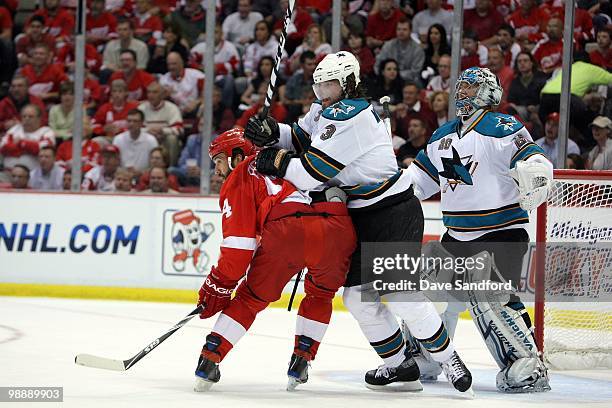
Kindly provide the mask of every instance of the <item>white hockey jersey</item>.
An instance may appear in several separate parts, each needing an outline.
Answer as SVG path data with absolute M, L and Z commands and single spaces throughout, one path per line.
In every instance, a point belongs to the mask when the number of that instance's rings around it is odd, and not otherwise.
M 313 103 L 308 113 L 292 126 L 280 124 L 281 139 L 278 144 L 284 148 L 299 152 L 301 157 L 291 159 L 284 178 L 302 190 L 311 190 L 323 184 L 341 186 L 349 196 L 348 208 L 364 208 L 379 202 L 385 198 L 405 191 L 410 188 L 411 182 L 398 167 L 389 135 L 382 120 L 370 104 L 364 99 L 345 99 L 324 109 L 319 102 Z
M 543 150 L 535 144 L 526 128 L 512 116 L 485 110 L 481 110 L 476 112 L 468 122 L 462 125 L 459 119 L 452 120 L 443 125 L 433 133 L 425 149 L 420 151 L 412 165 L 407 169 L 419 198 L 426 199 L 441 190 L 441 207 L 444 225 L 448 228 L 449 236 L 463 241 L 475 239 L 491 231 L 513 228 L 522 228 L 529 222 L 528 213 L 519 206 L 519 193 L 515 182 L 508 172 L 521 160 L 525 160 L 536 155 L 543 160 L 547 160 Z

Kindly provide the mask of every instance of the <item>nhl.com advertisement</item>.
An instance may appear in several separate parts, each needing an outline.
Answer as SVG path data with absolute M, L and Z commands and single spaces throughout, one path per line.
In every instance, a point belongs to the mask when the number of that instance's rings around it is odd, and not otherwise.
M 0 282 L 27 283 L 191 289 L 199 286 L 218 258 L 222 239 L 221 216 L 217 197 L 201 197 L 87 194 L 17 193 L 2 192 L 4 208 L 0 216 Z

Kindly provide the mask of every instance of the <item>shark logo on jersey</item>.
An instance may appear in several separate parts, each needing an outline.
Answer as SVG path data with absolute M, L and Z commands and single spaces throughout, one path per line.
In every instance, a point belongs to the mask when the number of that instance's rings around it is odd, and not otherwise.
M 331 114 L 336 118 L 338 114 L 343 113 L 341 114 L 347 115 L 356 108 L 355 107 L 355 106 L 345 104 L 344 102 L 340 101 L 332 107 L 331 108 Z
M 333 135 L 336 130 L 336 129 L 335 125 L 331 124 L 330 124 L 325 127 L 325 131 L 320 137 L 321 140 L 328 140 Z
M 473 181 L 472 176 L 479 163 L 471 161 L 472 155 L 461 157 L 455 148 L 451 146 L 453 154 L 452 158 L 441 157 L 444 170 L 438 174 L 447 179 L 447 183 L 444 187 L 442 192 L 445 193 L 449 186 L 454 192 L 458 185 L 473 185 Z
M 508 117 L 496 116 L 496 117 L 498 121 L 496 127 L 503 127 L 504 131 L 510 131 L 514 130 L 514 125 L 518 124 L 516 120 L 512 117 Z

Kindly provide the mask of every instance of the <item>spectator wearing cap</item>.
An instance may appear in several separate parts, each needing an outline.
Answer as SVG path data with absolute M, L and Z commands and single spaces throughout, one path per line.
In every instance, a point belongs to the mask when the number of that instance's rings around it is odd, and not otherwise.
M 155 77 L 147 72 L 143 69 L 137 68 L 137 55 L 132 49 L 125 49 L 120 52 L 120 70 L 114 72 L 110 78 L 111 83 L 117 79 L 121 79 L 126 82 L 128 90 L 128 99 L 136 101 L 141 101 L 146 99 L 146 91 L 148 86 L 155 81 Z
M 553 164 L 554 168 L 561 168 L 561 164 L 557 163 L 558 157 L 558 149 L 559 117 L 559 113 L 555 112 L 549 114 L 546 120 L 544 132 L 545 136 L 535 141 L 535 143 L 543 149 L 546 155 Z M 572 140 L 568 138 L 567 141 L 567 154 L 580 154 L 580 150 L 577 144 Z
M 366 28 L 366 45 L 373 50 L 383 46 L 385 42 L 395 37 L 396 33 L 396 27 L 399 20 L 405 16 L 399 9 L 395 7 L 393 0 L 378 0 L 378 11 L 371 13 L 368 17 Z
M 23 66 L 32 62 L 32 54 L 35 47 L 40 44 L 45 44 L 50 49 L 55 49 L 55 40 L 52 35 L 45 31 L 45 20 L 43 16 L 37 15 L 33 15 L 29 21 L 29 25 L 25 28 L 25 32 L 16 36 L 15 41 L 15 49 L 19 66 Z
M 597 42 L 597 48 L 590 52 L 589 56 L 592 63 L 610 71 L 612 70 L 612 30 L 611 26 L 602 28 L 598 31 L 596 36 Z
M 113 141 L 113 144 L 118 147 L 121 153 L 121 166 L 126 168 L 131 171 L 134 177 L 139 177 L 148 167 L 150 151 L 159 145 L 155 136 L 143 130 L 144 118 L 144 114 L 138 108 L 128 112 L 127 123 L 128 130 L 116 136 Z
M 63 179 L 64 169 L 56 161 L 56 153 L 54 147 L 50 146 L 45 146 L 40 149 L 38 155 L 38 167 L 34 169 L 30 172 L 29 186 L 33 189 L 38 190 L 62 190 L 63 186 Z
M 29 189 L 28 182 L 29 184 L 30 171 L 28 167 L 21 164 L 17 164 L 11 169 L 10 176 L 11 188 L 16 189 Z
M 150 174 L 149 189 L 145 190 L 144 193 L 171 194 L 176 194 L 179 192 L 169 187 L 168 172 L 166 168 L 160 167 L 155 167 L 151 169 Z
M 418 34 L 421 43 L 425 43 L 427 39 L 427 33 L 430 26 L 437 23 L 444 26 L 449 37 L 452 29 L 453 21 L 453 13 L 442 8 L 442 0 L 426 0 L 427 9 L 417 12 L 413 19 L 413 31 Z
M 85 174 L 81 187 L 85 191 L 96 191 L 111 192 L 115 190 L 114 181 L 115 174 L 120 164 L 120 152 L 117 146 L 108 144 L 104 146 L 101 151 L 101 164 L 94 167 Z
M 33 170 L 38 164 L 37 156 L 41 147 L 55 145 L 55 135 L 51 128 L 41 125 L 42 110 L 36 105 L 30 104 L 22 108 L 21 113 L 21 123 L 16 124 L 7 131 L 0 141 L 0 152 L 4 157 L 4 167 L 9 169 L 18 164 L 22 164 Z
M 108 79 L 109 72 L 119 70 L 122 64 L 120 59 L 122 51 L 128 49 L 133 51 L 136 55 L 135 59 L 137 68 L 142 69 L 146 68 L 149 58 L 149 53 L 147 45 L 142 41 L 133 37 L 133 23 L 127 19 L 120 19 L 117 24 L 117 32 L 118 38 L 110 41 L 106 44 L 103 55 L 103 69 L 107 70 L 104 74 Z M 101 79 L 101 82 L 106 82 Z
M 422 47 L 411 38 L 411 23 L 406 17 L 397 22 L 396 31 L 396 38 L 390 40 L 385 43 L 376 58 L 376 63 L 379 64 L 384 60 L 392 58 L 397 61 L 399 68 L 399 74 L 404 81 L 411 81 L 420 83 L 420 74 L 425 61 L 425 54 Z
M 596 145 L 588 154 L 587 167 L 592 170 L 612 170 L 612 139 L 612 121 L 610 118 L 603 116 L 597 116 L 590 125 Z
M 29 84 L 28 79 L 22 76 L 16 75 L 11 80 L 8 95 L 0 101 L 0 134 L 4 132 L 20 122 L 20 112 L 25 105 L 33 104 L 38 106 L 42 113 L 41 124 L 47 124 L 47 115 L 44 102 L 39 98 L 28 93 Z

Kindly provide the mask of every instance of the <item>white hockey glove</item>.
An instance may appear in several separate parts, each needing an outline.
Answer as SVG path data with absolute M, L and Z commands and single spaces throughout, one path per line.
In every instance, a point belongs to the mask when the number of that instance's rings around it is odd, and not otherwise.
M 510 174 L 514 179 L 517 182 L 520 196 L 519 201 L 521 208 L 527 211 L 533 210 L 546 201 L 551 186 L 552 172 L 552 168 L 546 163 L 534 160 L 528 161 L 518 161 L 513 169 L 510 170 Z

